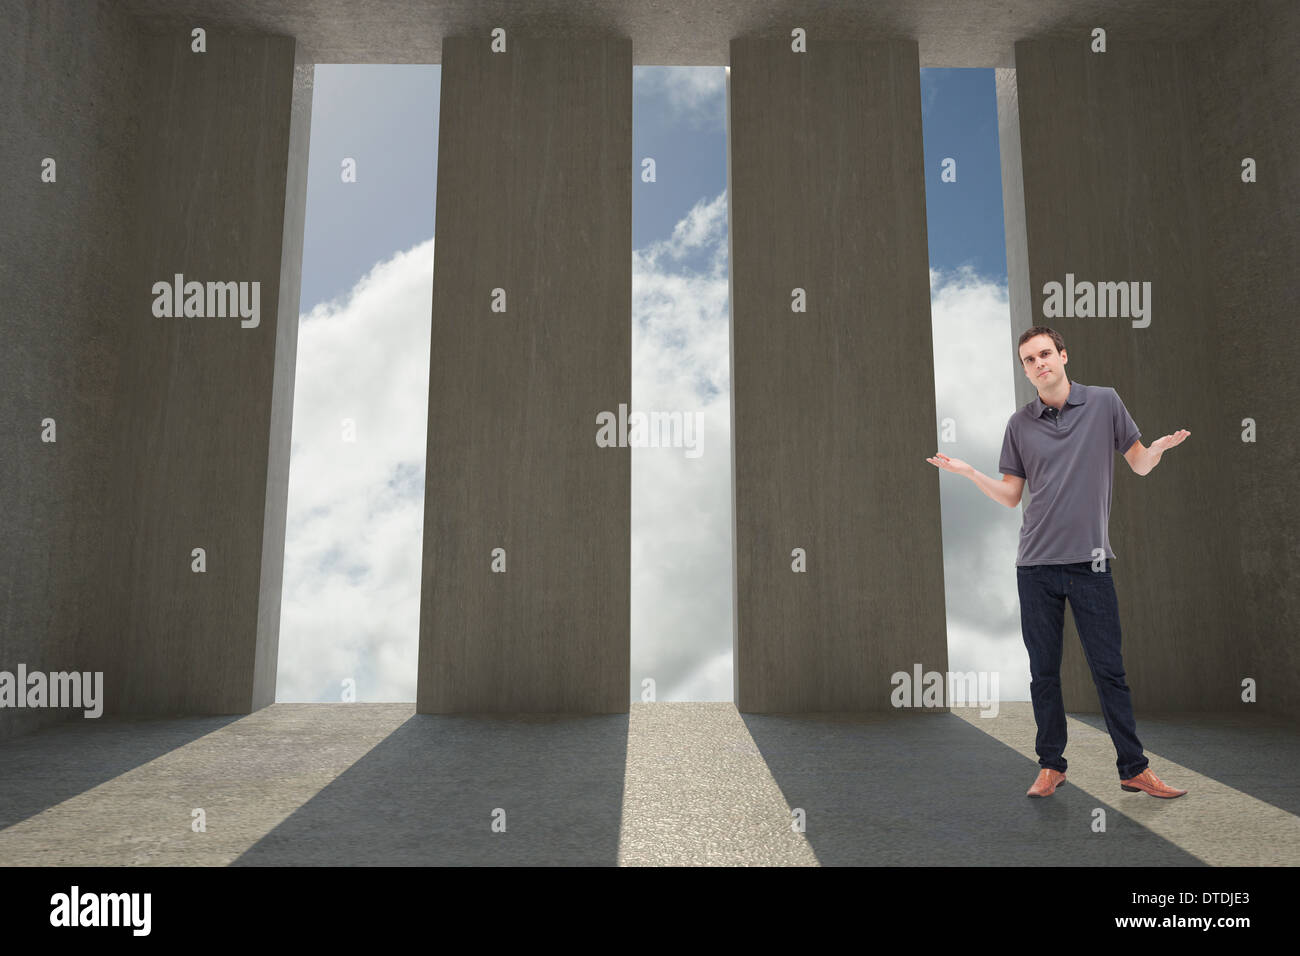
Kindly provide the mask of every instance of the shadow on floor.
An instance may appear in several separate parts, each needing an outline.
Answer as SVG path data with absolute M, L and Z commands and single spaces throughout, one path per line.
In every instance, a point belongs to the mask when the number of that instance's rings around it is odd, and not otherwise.
M 617 865 L 629 715 L 418 715 L 413 716 L 231 864 L 237 865 Z M 492 831 L 495 809 L 505 810 L 506 832 Z
M 790 806 L 806 810 L 806 837 L 821 865 L 958 865 L 962 866 L 1147 865 L 1201 866 L 1200 860 L 1068 782 L 1049 798 L 1032 800 L 1024 795 L 1040 768 L 1036 763 L 949 713 L 867 715 L 740 715 Z M 1107 834 L 1096 834 L 1089 828 L 1098 805 L 1106 810 Z
M 179 718 L 105 718 L 103 723 L 74 721 L 60 723 L 0 742 L 0 831 L 241 719 L 243 715 L 218 716 Z M 93 733 L 86 733 L 86 724 L 97 723 Z
M 1300 789 L 1296 786 L 1297 770 L 1300 766 L 1300 727 L 1282 716 L 1259 712 L 1255 713 L 1183 713 L 1144 717 L 1137 714 L 1138 735 L 1156 773 L 1168 782 L 1176 781 L 1177 774 L 1168 774 L 1161 768 L 1162 759 L 1174 762 L 1294 815 L 1300 815 Z M 1108 732 L 1101 714 L 1070 714 L 1102 733 Z

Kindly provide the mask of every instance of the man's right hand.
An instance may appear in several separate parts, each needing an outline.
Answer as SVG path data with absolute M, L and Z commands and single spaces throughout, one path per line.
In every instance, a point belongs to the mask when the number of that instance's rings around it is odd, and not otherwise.
M 950 457 L 936 452 L 936 456 L 925 459 L 929 462 L 942 469 L 969 478 L 974 472 L 973 466 L 959 459 Z

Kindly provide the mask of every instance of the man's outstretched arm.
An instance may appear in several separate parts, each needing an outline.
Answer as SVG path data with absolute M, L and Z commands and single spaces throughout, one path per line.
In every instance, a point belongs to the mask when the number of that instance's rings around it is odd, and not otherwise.
M 969 478 L 990 498 L 1010 508 L 1014 508 L 1019 504 L 1025 482 L 1025 478 L 1007 473 L 1000 481 L 983 474 L 964 461 L 937 453 L 934 457 L 925 459 L 937 467 Z
M 1191 433 L 1186 430 L 1180 430 L 1172 434 L 1164 436 L 1154 441 L 1150 447 L 1143 446 L 1140 440 L 1136 440 L 1123 455 L 1133 471 L 1139 475 L 1146 475 L 1159 463 L 1164 451 L 1181 444 Z

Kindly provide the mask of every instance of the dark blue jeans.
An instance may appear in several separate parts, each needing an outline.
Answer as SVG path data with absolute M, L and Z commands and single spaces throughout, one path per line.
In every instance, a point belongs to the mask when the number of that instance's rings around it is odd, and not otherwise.
M 1136 733 L 1130 691 L 1125 681 L 1121 652 L 1121 630 L 1110 560 L 1104 571 L 1093 571 L 1091 563 L 1016 566 L 1023 639 L 1029 655 L 1032 705 L 1037 726 L 1036 749 L 1041 767 L 1065 772 L 1067 763 L 1063 755 L 1067 740 L 1066 721 L 1060 682 L 1065 601 L 1067 597 L 1099 697 L 1103 716 L 1118 755 L 1116 764 L 1121 780 L 1136 776 L 1149 764 Z

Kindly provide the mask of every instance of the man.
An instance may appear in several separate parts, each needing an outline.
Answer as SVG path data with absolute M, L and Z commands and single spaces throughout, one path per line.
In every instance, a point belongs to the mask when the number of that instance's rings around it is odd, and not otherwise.
M 1181 443 L 1191 433 L 1183 429 L 1143 447 L 1140 433 L 1114 388 L 1070 383 L 1064 371 L 1069 359 L 1061 335 L 1048 327 L 1036 326 L 1024 332 L 1017 343 L 1021 367 L 1038 392 L 1038 397 L 1012 415 L 1007 424 L 999 463 L 1000 482 L 984 475 L 965 462 L 940 454 L 926 460 L 938 467 L 972 479 L 985 494 L 1008 507 L 1018 506 L 1027 480 L 1032 498 L 1024 514 L 1016 563 L 1023 637 L 1030 660 L 1032 705 L 1037 726 L 1036 749 L 1041 769 L 1027 796 L 1049 797 L 1066 779 L 1066 722 L 1060 686 L 1064 607 L 1067 598 L 1099 696 L 1105 722 L 1117 752 L 1117 764 L 1122 790 L 1175 799 L 1188 791 L 1168 787 L 1151 771 L 1138 738 L 1121 656 L 1121 630 L 1109 559 L 1113 559 L 1108 532 L 1114 452 L 1122 452 L 1131 469 L 1141 476 L 1150 473 L 1167 450 Z

